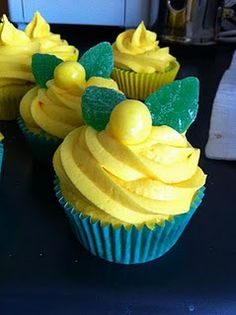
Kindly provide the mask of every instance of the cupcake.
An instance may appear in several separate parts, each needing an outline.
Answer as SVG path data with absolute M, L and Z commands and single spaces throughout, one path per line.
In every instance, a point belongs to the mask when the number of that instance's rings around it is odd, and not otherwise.
M 54 56 L 40 54 L 33 56 L 32 67 L 38 85 L 27 92 L 20 102 L 20 116 L 18 120 L 19 125 L 26 139 L 29 143 L 35 155 L 41 161 L 51 165 L 52 156 L 56 148 L 70 131 L 84 124 L 82 117 L 81 106 L 81 98 L 87 86 L 95 85 L 112 88 L 118 91 L 118 86 L 114 80 L 104 77 L 91 76 L 91 77 L 86 76 L 86 68 L 92 76 L 92 63 L 88 66 L 83 67 L 81 63 L 74 61 L 67 61 L 63 62 Z M 94 54 L 96 47 L 90 50 L 89 54 Z M 49 77 L 51 72 L 52 78 Z M 100 58 L 98 53 L 97 58 Z M 47 67 L 44 66 L 46 62 Z
M 4 14 L 0 26 L 0 120 L 11 120 L 16 118 L 20 101 L 24 94 L 35 85 L 35 80 L 31 70 L 31 59 L 33 54 L 39 52 L 46 52 L 50 54 L 54 54 L 64 60 L 77 60 L 78 52 L 76 48 L 68 45 L 66 41 L 60 39 L 60 35 L 55 35 L 50 32 L 49 26 L 38 13 L 36 13 L 31 23 L 27 26 L 25 31 L 21 31 L 17 29 L 10 23 Z
M 1 170 L 3 158 L 4 149 L 3 146 L 2 141 L 4 138 L 2 134 L 0 132 L 0 176 L 1 174 Z
M 191 146 L 184 133 L 196 116 L 197 108 L 196 100 L 197 94 L 198 84 L 196 79 L 192 78 L 178 82 L 178 88 L 172 86 L 156 92 L 143 102 L 137 100 L 127 99 L 119 93 L 108 89 L 89 87 L 85 92 L 82 98 L 82 109 L 84 118 L 88 124 L 76 129 L 69 133 L 54 154 L 53 164 L 57 177 L 55 184 L 56 195 L 65 212 L 80 243 L 93 254 L 112 262 L 128 264 L 143 263 L 158 258 L 168 251 L 178 240 L 187 224 L 202 200 L 206 176 L 198 165 L 200 150 Z M 104 109 L 107 114 L 102 123 L 98 109 L 105 99 L 110 99 L 111 106 Z M 184 103 L 185 88 L 189 88 L 189 103 L 184 110 L 179 107 L 179 101 Z M 170 96 L 172 103 L 164 104 L 155 108 L 156 103 L 162 103 L 165 98 L 166 102 Z M 162 106 L 169 107 L 169 113 L 163 115 Z M 160 125 L 155 123 L 155 116 L 161 117 Z M 172 117 L 173 112 L 178 116 L 176 122 Z M 91 106 L 93 111 L 94 120 L 91 120 Z M 179 98 L 174 98 L 172 93 L 177 94 Z M 92 105 L 97 98 L 97 104 Z
M 118 35 L 115 42 L 113 43 L 114 63 L 114 68 L 111 76 L 116 80 L 120 89 L 124 92 L 127 97 L 136 99 L 143 100 L 150 94 L 162 86 L 171 82 L 175 79 L 179 69 L 179 64 L 176 59 L 169 52 L 169 47 L 159 48 L 156 33 L 146 30 L 144 23 L 142 21 L 137 28 L 127 30 Z

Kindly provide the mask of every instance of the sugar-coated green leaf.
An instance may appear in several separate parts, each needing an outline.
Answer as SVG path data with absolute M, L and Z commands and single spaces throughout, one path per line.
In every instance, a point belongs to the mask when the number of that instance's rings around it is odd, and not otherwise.
M 45 88 L 46 88 L 46 82 L 54 78 L 54 71 L 55 67 L 64 61 L 62 60 L 57 57 L 53 55 L 36 53 L 32 57 L 32 71 L 35 78 L 36 82 L 40 87 Z
M 111 44 L 107 42 L 101 42 L 91 48 L 83 54 L 79 61 L 82 64 L 86 71 L 86 80 L 93 76 L 97 76 L 106 78 L 110 77 L 113 67 L 114 62 L 113 61 L 113 53 Z
M 167 125 L 182 133 L 187 130 L 196 117 L 198 109 L 199 91 L 199 80 L 194 77 L 188 77 L 181 80 L 177 80 L 171 83 L 160 88 L 160 89 L 149 95 L 145 101 L 146 106 L 148 107 L 150 112 L 152 116 L 153 125 L 157 126 L 160 125 Z
M 126 99 L 125 95 L 112 89 L 105 88 L 92 86 L 86 89 L 82 97 L 82 108 L 83 118 L 86 123 L 94 128 L 99 131 L 104 130 L 106 126 L 109 121 L 110 115 L 113 109 L 117 104 Z

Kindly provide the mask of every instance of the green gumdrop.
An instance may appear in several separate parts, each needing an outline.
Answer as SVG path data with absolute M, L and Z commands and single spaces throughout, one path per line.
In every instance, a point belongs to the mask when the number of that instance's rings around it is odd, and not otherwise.
M 86 71 L 86 80 L 93 76 L 97 76 L 107 78 L 109 78 L 111 74 L 113 67 L 114 62 L 113 59 L 113 53 L 111 44 L 107 42 L 102 42 L 87 50 L 79 60 L 80 64 L 82 64 Z
M 99 131 L 104 130 L 106 126 L 109 121 L 110 115 L 113 109 L 117 104 L 126 99 L 125 95 L 116 91 L 112 89 L 92 86 L 86 89 L 82 97 L 82 108 L 83 118 L 86 123 L 91 126 L 95 129 Z
M 32 56 L 32 71 L 35 78 L 36 82 L 40 87 L 45 88 L 46 88 L 46 82 L 54 78 L 54 71 L 55 67 L 64 61 L 60 59 L 53 55 L 47 54 L 41 54 L 37 53 Z
M 194 77 L 188 77 L 182 80 L 177 80 L 171 83 L 160 88 L 160 89 L 149 95 L 145 101 L 146 106 L 148 107 L 152 117 L 153 125 L 155 126 L 166 125 L 171 127 L 181 133 L 187 130 L 196 117 L 198 109 L 199 91 L 199 80 Z

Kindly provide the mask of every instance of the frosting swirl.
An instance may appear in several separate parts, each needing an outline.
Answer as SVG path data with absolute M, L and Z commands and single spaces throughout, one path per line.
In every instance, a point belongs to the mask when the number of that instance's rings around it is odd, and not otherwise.
M 19 93 L 24 94 L 34 84 L 35 80 L 31 70 L 31 58 L 33 54 L 39 52 L 53 54 L 64 60 L 77 60 L 78 56 L 78 51 L 74 46 L 69 46 L 67 42 L 63 40 L 61 40 L 60 35 L 54 34 L 50 32 L 50 27 L 37 11 L 32 21 L 26 28 L 25 32 L 21 31 L 14 27 L 14 25 L 8 21 L 6 15 L 3 15 L 0 25 L 0 87 L 11 85 L 20 88 Z
M 126 69 L 132 70 L 139 73 L 152 73 L 156 71 L 163 72 L 170 66 L 176 64 L 176 58 L 169 54 L 169 47 L 161 48 L 158 45 L 158 41 L 156 41 L 156 33 L 146 30 L 145 26 L 142 21 L 136 29 L 132 29 L 125 31 L 118 35 L 115 42 L 113 44 L 114 60 L 115 66 Z
M 52 136 L 55 136 L 63 139 L 70 131 L 83 124 L 81 109 L 81 100 L 82 90 L 77 90 L 76 92 L 68 91 L 57 86 L 53 80 L 47 82 L 47 89 L 44 89 L 36 87 L 30 90 L 22 99 L 20 106 L 20 113 L 28 128 L 34 132 L 39 132 L 43 130 Z
M 28 38 L 24 32 L 19 30 L 14 27 L 12 23 L 9 22 L 6 16 L 7 15 L 3 15 L 1 22 L 0 29 L 0 44 L 6 46 L 4 45 L 15 46 L 19 46 L 29 44 L 30 42 L 29 38 Z
M 76 61 L 78 58 L 78 51 L 75 47 L 68 44 L 66 40 L 62 40 L 60 35 L 51 33 L 50 26 L 40 14 L 38 11 L 36 11 L 32 20 L 25 28 L 25 34 L 33 41 L 39 42 L 40 44 L 39 53 L 47 53 L 55 55 L 65 61 L 68 60 Z
M 4 14 L 0 26 L 0 86 L 3 86 L 11 84 L 23 85 L 27 83 L 27 81 L 34 82 L 34 78 L 31 72 L 31 58 L 32 54 L 36 52 L 39 48 L 39 44 L 31 42 L 25 33 L 15 28 L 12 23 L 10 23 Z
M 93 220 L 101 220 L 103 224 L 111 223 L 115 226 L 124 225 L 128 228 L 132 223 L 139 227 L 145 224 L 151 227 L 156 223 L 161 225 L 164 220 L 171 220 L 173 215 L 184 213 L 188 211 L 195 192 L 205 184 L 205 175 L 198 166 L 200 150 L 192 147 L 188 142 L 185 136 L 167 126 L 152 127 L 149 136 L 143 141 L 136 144 L 128 145 L 119 141 L 110 134 L 109 129 L 99 132 L 88 126 L 83 126 L 69 133 L 54 155 L 54 166 L 64 196 L 76 209 L 81 210 L 83 214 L 91 216 Z

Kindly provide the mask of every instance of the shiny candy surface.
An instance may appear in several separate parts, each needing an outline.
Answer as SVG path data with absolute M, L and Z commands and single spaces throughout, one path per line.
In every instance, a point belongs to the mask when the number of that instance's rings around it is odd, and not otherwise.
M 148 109 L 142 102 L 134 100 L 125 100 L 117 105 L 113 110 L 111 114 L 110 119 L 108 126 L 109 132 L 117 139 L 121 142 L 127 144 L 135 144 L 139 143 L 143 141 L 147 138 L 150 133 L 152 125 L 152 121 L 150 113 Z
M 71 89 L 83 86 L 85 86 L 85 77 L 86 75 L 85 70 L 83 66 L 77 62 L 69 61 L 67 61 L 57 66 L 54 71 L 54 76 L 56 85 L 62 88 Z

